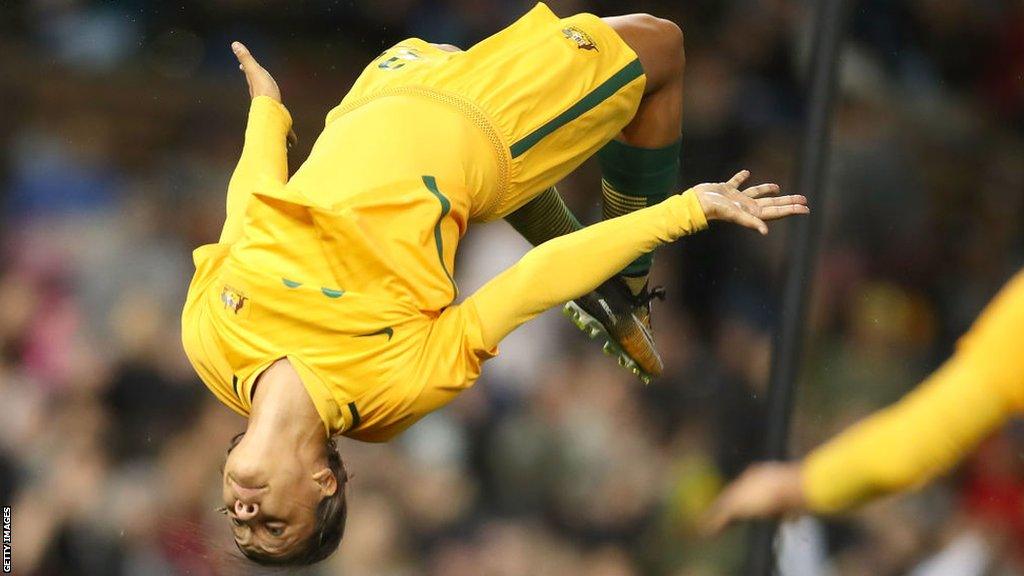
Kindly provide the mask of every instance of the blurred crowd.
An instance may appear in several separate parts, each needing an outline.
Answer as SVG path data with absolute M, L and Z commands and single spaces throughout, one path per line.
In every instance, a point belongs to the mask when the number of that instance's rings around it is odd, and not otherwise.
M 507 24 L 531 5 L 522 0 L 142 1 L 30 0 L 0 3 L 0 503 L 12 507 L 15 572 L 37 576 L 257 574 L 234 550 L 226 522 L 212 511 L 220 502 L 218 472 L 229 439 L 244 423 L 214 400 L 189 368 L 179 344 L 179 312 L 192 271 L 190 250 L 218 237 L 226 185 L 241 145 L 248 96 L 227 44 L 243 39 L 279 81 L 300 138 L 289 159 L 293 170 L 304 158 L 331 108 L 369 60 L 403 37 L 468 46 Z M 553 311 L 511 335 L 474 388 L 388 445 L 339 443 L 350 473 L 348 534 L 333 559 L 300 575 L 703 576 L 740 573 L 747 538 L 742 527 L 712 541 L 696 536 L 695 522 L 720 487 L 756 457 L 763 434 L 763 402 L 789 234 L 784 223 L 765 239 L 737 229 L 717 228 L 658 253 L 653 279 L 669 289 L 668 301 L 656 304 L 654 322 L 667 376 L 644 388 Z M 897 399 L 940 363 L 987 300 L 1024 261 L 1024 8 L 1022 0 L 860 0 L 852 12 L 842 62 L 828 181 L 813 209 L 826 221 L 813 289 L 792 450 L 798 456 L 873 409 Z M 756 178 L 791 185 L 799 157 L 811 3 L 797 0 L 552 0 L 556 14 L 649 12 L 680 22 L 687 40 L 682 184 L 717 181 L 748 167 Z M 958 469 L 930 488 L 847 515 L 786 525 L 780 552 L 786 575 L 1024 575 L 1024 426 L 1014 424 L 990 439 Z M 520 256 L 528 245 L 502 222 L 472 228 L 458 257 L 457 278 L 465 295 Z M 585 221 L 600 218 L 599 172 L 589 164 L 559 187 Z

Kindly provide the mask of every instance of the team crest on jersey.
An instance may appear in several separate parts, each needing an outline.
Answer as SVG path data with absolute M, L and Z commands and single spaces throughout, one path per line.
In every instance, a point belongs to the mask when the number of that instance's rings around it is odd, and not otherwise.
M 573 26 L 565 28 L 562 31 L 563 35 L 568 39 L 576 43 L 578 49 L 587 50 L 592 50 L 597 51 L 598 49 L 592 37 L 578 27 Z
M 238 315 L 246 306 L 249 299 L 241 292 L 229 286 L 225 285 L 222 291 L 220 298 L 222 303 L 227 310 L 231 310 L 234 314 Z

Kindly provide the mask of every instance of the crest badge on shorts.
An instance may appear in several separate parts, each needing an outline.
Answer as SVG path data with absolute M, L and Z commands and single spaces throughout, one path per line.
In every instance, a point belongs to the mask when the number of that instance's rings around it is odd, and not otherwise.
M 562 33 L 566 38 L 576 43 L 578 49 L 598 51 L 598 49 L 591 36 L 579 28 L 574 26 L 562 29 Z

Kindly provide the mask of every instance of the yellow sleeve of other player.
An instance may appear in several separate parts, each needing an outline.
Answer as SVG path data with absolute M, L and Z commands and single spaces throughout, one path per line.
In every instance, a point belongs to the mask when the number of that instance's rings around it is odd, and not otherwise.
M 261 178 L 270 178 L 282 184 L 286 183 L 288 178 L 287 157 L 287 135 L 293 121 L 283 104 L 267 96 L 258 96 L 251 101 L 242 154 L 229 183 L 226 205 L 227 216 L 219 241 L 222 245 L 234 243 L 241 235 L 246 207 L 254 187 Z
M 868 418 L 809 455 L 803 466 L 803 482 L 808 505 L 812 510 L 825 513 L 842 511 L 875 496 L 919 486 L 951 467 L 1014 413 L 1024 411 L 1024 354 L 1020 348 L 1024 335 L 1024 273 L 1018 273 L 987 308 L 960 342 L 956 353 L 917 389 L 895 405 Z
M 708 224 L 696 196 L 691 190 L 683 194 L 672 196 L 659 204 L 590 226 L 578 231 L 549 241 L 531 250 L 516 264 L 490 281 L 468 299 L 478 313 L 483 346 L 486 350 L 495 347 L 502 338 L 518 326 L 547 309 L 588 293 L 640 256 L 682 236 L 704 229 Z

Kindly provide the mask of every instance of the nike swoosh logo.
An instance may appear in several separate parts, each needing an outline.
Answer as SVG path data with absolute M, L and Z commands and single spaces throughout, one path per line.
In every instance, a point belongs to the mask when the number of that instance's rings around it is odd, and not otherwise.
M 369 337 L 381 335 L 386 335 L 389 342 L 392 339 L 394 332 L 392 327 L 387 327 L 382 329 L 375 332 L 366 334 L 356 335 L 356 337 Z

